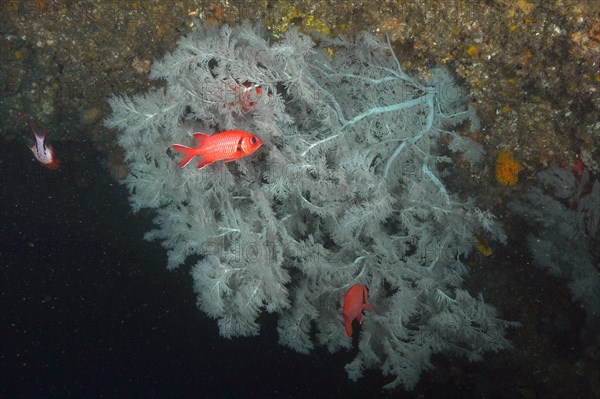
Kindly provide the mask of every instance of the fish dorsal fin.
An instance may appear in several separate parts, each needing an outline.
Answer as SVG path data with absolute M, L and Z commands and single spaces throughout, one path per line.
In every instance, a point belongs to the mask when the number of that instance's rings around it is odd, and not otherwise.
M 200 147 L 205 139 L 210 136 L 202 133 L 194 133 L 194 137 L 197 147 Z

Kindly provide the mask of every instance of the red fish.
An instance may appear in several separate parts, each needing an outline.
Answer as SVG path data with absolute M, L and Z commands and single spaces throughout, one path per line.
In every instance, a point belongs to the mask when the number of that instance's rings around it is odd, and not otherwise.
M 359 323 L 362 323 L 362 311 L 365 310 L 374 311 L 374 309 L 371 305 L 367 303 L 368 295 L 368 289 L 365 285 L 357 284 L 349 288 L 344 296 L 343 307 L 343 317 L 345 325 L 346 334 L 348 337 L 352 337 L 352 321 L 357 318 Z
M 246 113 L 252 110 L 255 105 L 257 100 L 262 94 L 262 89 L 260 86 L 246 82 L 237 86 L 231 86 L 231 89 L 236 92 L 238 92 L 237 96 L 243 112 Z M 234 103 L 230 103 L 229 105 L 234 105 Z
M 43 166 L 50 169 L 57 169 L 59 166 L 59 160 L 55 157 L 53 147 L 46 145 L 46 137 L 47 131 L 43 131 L 37 130 L 30 124 L 30 126 L 35 137 L 35 143 L 30 148 L 38 162 Z
M 226 162 L 236 160 L 254 153 L 262 145 L 262 141 L 256 136 L 247 132 L 239 130 L 232 130 L 214 134 L 209 136 L 201 133 L 193 133 L 197 146 L 196 148 L 187 147 L 179 144 L 173 144 L 172 148 L 182 154 L 183 158 L 179 164 L 180 168 L 185 167 L 195 156 L 199 157 L 198 169 L 199 169 L 213 162 L 221 160 Z

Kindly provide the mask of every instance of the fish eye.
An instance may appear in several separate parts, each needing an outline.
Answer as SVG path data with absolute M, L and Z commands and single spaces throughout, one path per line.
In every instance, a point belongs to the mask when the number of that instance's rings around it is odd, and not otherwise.
M 251 142 L 254 146 L 257 142 L 256 136 L 252 136 L 251 141 Z

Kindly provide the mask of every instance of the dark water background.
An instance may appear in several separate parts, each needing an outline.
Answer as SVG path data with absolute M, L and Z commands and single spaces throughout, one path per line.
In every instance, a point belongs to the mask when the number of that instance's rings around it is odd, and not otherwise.
M 0 398 L 57 398 L 140 397 L 149 398 L 204 397 L 210 398 L 269 397 L 329 397 L 377 395 L 385 380 L 375 377 L 356 383 L 349 382 L 342 366 L 352 358 L 351 353 L 330 357 L 322 348 L 310 356 L 303 356 L 277 345 L 274 318 L 263 318 L 261 337 L 227 340 L 218 336 L 217 325 L 197 310 L 188 267 L 172 272 L 166 271 L 166 254 L 158 243 L 143 241 L 143 235 L 150 227 L 152 215 L 131 213 L 125 188 L 114 181 L 88 143 L 58 142 L 62 164 L 58 171 L 44 169 L 34 161 L 30 152 L 19 140 L 0 145 L 0 163 L 3 192 L 1 202 L 0 292 L 1 296 L 0 329 Z

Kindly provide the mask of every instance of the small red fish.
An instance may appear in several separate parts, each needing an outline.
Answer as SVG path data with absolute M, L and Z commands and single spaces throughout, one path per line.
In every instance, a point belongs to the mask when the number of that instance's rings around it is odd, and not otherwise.
M 368 289 L 365 285 L 357 284 L 349 288 L 344 296 L 343 307 L 343 312 L 342 312 L 345 325 L 346 334 L 348 337 L 352 337 L 352 323 L 354 319 L 358 319 L 358 323 L 362 323 L 362 311 L 365 310 L 374 311 L 374 309 L 371 305 L 367 303 L 368 295 Z
M 35 138 L 35 143 L 30 148 L 38 162 L 43 166 L 50 169 L 57 169 L 59 166 L 59 160 L 55 157 L 53 147 L 46 145 L 46 137 L 47 131 L 36 130 L 31 123 L 30 126 Z
M 256 136 L 250 133 L 239 130 L 232 130 L 214 134 L 209 136 L 201 133 L 193 133 L 197 146 L 196 148 L 187 147 L 179 144 L 173 144 L 172 148 L 184 156 L 179 165 L 180 169 L 184 167 L 196 156 L 199 157 L 198 169 L 199 169 L 213 162 L 221 160 L 226 162 L 236 160 L 254 153 L 262 145 L 262 141 Z
M 238 92 L 237 96 L 243 112 L 246 113 L 252 110 L 255 105 L 257 100 L 262 94 L 262 89 L 260 86 L 246 82 L 237 86 L 231 86 L 231 88 L 234 92 Z M 228 105 L 232 105 L 235 103 L 231 103 Z

